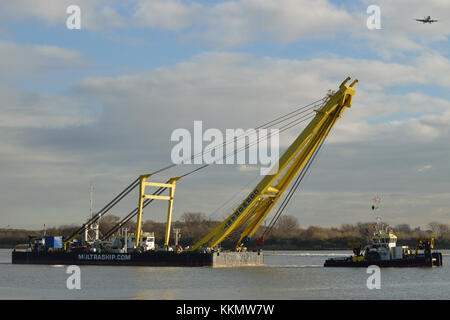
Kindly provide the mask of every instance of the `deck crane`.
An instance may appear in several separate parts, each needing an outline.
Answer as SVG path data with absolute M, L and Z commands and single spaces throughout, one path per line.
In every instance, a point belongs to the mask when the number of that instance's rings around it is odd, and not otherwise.
M 211 232 L 196 243 L 191 250 L 206 246 L 210 248 L 216 246 L 233 231 L 242 226 L 246 225 L 237 246 L 239 248 L 246 243 L 255 232 L 296 176 L 301 177 L 300 171 L 306 172 L 312 159 L 313 159 L 334 123 L 340 118 L 345 108 L 350 107 L 353 95 L 356 91 L 353 87 L 357 81 L 356 79 L 349 87 L 347 83 L 351 78 L 347 78 L 340 86 L 339 90 L 323 101 L 319 100 L 309 105 L 271 121 L 260 127 L 285 121 L 287 116 L 294 114 L 301 115 L 303 109 L 320 101 L 322 105 L 316 110 L 316 115 L 308 125 L 282 156 L 278 163 L 278 170 L 276 174 L 265 176 L 257 186 L 233 213 L 223 222 Z M 137 246 L 140 232 L 142 213 L 143 209 L 156 199 L 169 200 L 168 217 L 165 238 L 165 244 L 167 245 L 170 232 L 170 226 L 173 196 L 176 181 L 209 166 L 208 164 L 192 170 L 178 177 L 172 178 L 164 183 L 150 183 L 145 180 L 151 176 L 176 166 L 176 164 L 171 164 L 150 174 L 142 175 L 125 188 L 112 200 L 72 234 L 64 239 L 63 243 L 64 249 L 79 235 L 111 210 L 114 206 L 135 189 L 140 186 L 139 205 L 102 236 L 101 241 L 108 240 L 117 230 L 134 217 L 138 216 L 136 230 L 136 241 L 135 246 Z M 283 131 L 309 118 L 307 114 L 303 116 L 287 124 Z M 145 186 L 160 187 L 151 194 L 144 194 Z M 169 196 L 162 196 L 162 193 L 167 190 L 171 191 Z
M 219 225 L 192 246 L 191 252 L 202 248 L 213 248 L 220 244 L 229 234 L 242 226 L 244 229 L 236 246 L 237 251 L 253 236 L 277 202 L 288 188 L 292 181 L 304 170 L 308 169 L 309 163 L 313 158 L 336 121 L 341 117 L 345 109 L 351 106 L 352 99 L 355 92 L 354 86 L 358 81 L 354 80 L 348 87 L 349 76 L 340 86 L 337 92 L 331 95 L 322 107 L 316 111 L 316 115 L 284 153 L 278 161 L 278 169 L 276 173 L 266 175 L 234 211 Z

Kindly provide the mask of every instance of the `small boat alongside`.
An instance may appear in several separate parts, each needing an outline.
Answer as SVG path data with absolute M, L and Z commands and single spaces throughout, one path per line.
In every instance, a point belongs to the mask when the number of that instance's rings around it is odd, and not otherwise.
M 434 237 L 419 239 L 415 249 L 411 249 L 407 246 L 397 246 L 397 237 L 388 226 L 383 226 L 379 220 L 376 226 L 372 239 L 371 244 L 367 245 L 363 248 L 360 243 L 349 243 L 347 246 L 353 250 L 354 255 L 346 257 L 332 258 L 326 260 L 323 267 L 367 267 L 371 265 L 376 265 L 380 267 L 427 267 L 442 266 L 442 253 L 431 250 L 434 249 Z

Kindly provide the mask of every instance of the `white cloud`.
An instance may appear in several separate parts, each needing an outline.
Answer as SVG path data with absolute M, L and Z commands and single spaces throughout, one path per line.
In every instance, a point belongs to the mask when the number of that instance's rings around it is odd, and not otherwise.
M 3 41 L 0 40 L 0 76 L 6 79 L 17 78 L 28 78 L 57 69 L 70 69 L 85 66 L 86 62 L 84 56 L 80 52 L 55 46 L 45 45 L 18 44 L 13 42 Z
M 13 22 L 36 21 L 41 22 L 48 26 L 53 26 L 62 28 L 66 28 L 66 21 L 69 16 L 66 11 L 67 7 L 75 4 L 79 6 L 81 10 L 81 29 L 92 30 L 96 30 L 105 29 L 113 27 L 125 27 L 131 23 L 120 15 L 118 9 L 124 6 L 130 5 L 130 3 L 118 0 L 78 0 L 75 2 L 71 0 L 47 0 L 43 1 L 27 0 L 17 0 L 8 2 L 0 2 L 0 17 L 2 22 Z
M 217 48 L 228 48 L 256 42 L 271 43 L 289 43 L 307 39 L 334 39 L 343 34 L 350 35 L 350 40 L 342 38 L 349 43 L 354 39 L 365 39 L 364 45 L 371 47 L 374 52 L 384 59 L 402 58 L 406 52 L 419 52 L 423 53 L 438 51 L 432 44 L 440 42 L 447 43 L 450 30 L 450 5 L 448 1 L 423 1 L 419 0 L 377 1 L 381 9 L 382 30 L 367 30 L 365 21 L 368 17 L 366 7 L 374 3 L 368 0 L 357 3 L 336 5 L 327 0 L 232 0 L 210 3 L 182 0 L 137 0 L 129 3 L 117 0 L 80 0 L 76 3 L 82 8 L 82 29 L 91 30 L 106 30 L 112 28 L 148 28 L 174 31 L 184 39 L 199 39 Z M 66 8 L 73 3 L 69 0 L 49 0 L 38 2 L 31 0 L 15 0 L 17 1 L 0 3 L 0 18 L 4 21 L 21 22 L 31 18 L 52 26 L 65 27 Z M 430 25 L 424 25 L 413 20 L 429 14 L 440 22 Z
M 5 128 L 57 128 L 84 125 L 92 121 L 85 107 L 71 97 L 31 92 L 16 88 L 10 84 L 24 80 L 48 78 L 51 73 L 66 72 L 87 65 L 85 58 L 82 54 L 76 51 L 61 48 L 56 46 L 44 45 L 19 44 L 6 41 L 0 41 L 0 79 L 2 83 L 0 87 L 0 110 L 1 114 L 0 127 Z
M 313 1 L 309 0 L 283 0 L 279 1 L 267 0 L 242 0 L 240 1 L 226 1 L 204 11 L 203 16 L 204 21 L 199 23 L 205 25 L 205 31 L 201 31 L 196 35 L 207 41 L 223 47 L 228 47 L 256 41 L 288 43 L 302 39 L 321 38 L 328 38 L 334 35 L 351 23 L 351 16 L 344 10 L 336 7 L 326 0 Z
M 170 30 L 184 31 L 184 37 L 198 39 L 217 47 L 227 48 L 259 41 L 278 43 L 288 43 L 303 39 L 322 38 L 329 38 L 350 27 L 352 23 L 351 15 L 342 8 L 337 7 L 327 0 L 250 0 L 224 1 L 213 4 L 203 4 L 192 1 L 168 0 L 143 0 L 138 2 L 130 25 L 136 24 L 140 27 L 158 28 Z
M 430 165 L 426 165 L 418 169 L 419 172 L 423 172 L 428 170 L 432 168 L 432 166 Z
M 0 119 L 0 127 L 5 128 L 63 128 L 69 126 L 81 126 L 91 123 L 93 120 L 80 105 L 78 101 L 74 101 L 69 97 L 25 92 L 9 88 L 0 87 L 0 99 L 2 102 L 0 106 L 0 111 L 2 115 Z
M 184 36 L 197 38 L 218 47 L 231 47 L 260 40 L 285 43 L 318 37 L 329 38 L 353 23 L 350 14 L 326 0 L 247 0 L 225 1 L 213 4 L 205 4 L 192 1 L 170 0 L 137 0 L 132 4 L 119 1 L 95 0 L 81 0 L 77 2 L 81 9 L 82 29 L 93 30 L 105 30 L 112 27 L 125 28 L 154 28 L 184 32 Z M 50 25 L 64 27 L 67 17 L 66 8 L 73 3 L 69 0 L 49 0 L 37 3 L 31 0 L 18 0 L 11 3 L 0 3 L 0 16 L 3 21 L 23 21 L 32 18 Z
M 450 2 L 443 0 L 433 0 L 429 1 L 413 0 L 398 0 L 394 1 L 386 0 L 382 0 L 375 3 L 381 8 L 381 16 L 382 30 L 365 30 L 362 28 L 356 28 L 352 34 L 353 38 L 360 40 L 363 39 L 367 40 L 364 44 L 372 49 L 372 51 L 384 59 L 402 59 L 411 53 L 418 53 L 423 54 L 442 51 L 436 44 L 442 43 L 446 46 L 450 32 Z M 415 21 L 416 18 L 422 19 L 423 17 L 429 15 L 434 19 L 440 20 L 436 23 L 430 24 L 425 24 Z M 366 7 L 374 3 L 370 0 L 366 0 L 362 2 Z M 355 16 L 360 13 L 354 12 Z
M 448 186 L 448 178 L 437 172 L 448 172 L 450 114 L 448 101 L 413 92 L 407 95 L 391 96 L 392 86 L 417 83 L 407 75 L 426 72 L 409 61 L 402 63 L 377 62 L 370 60 L 329 58 L 301 60 L 259 58 L 246 54 L 209 52 L 172 66 L 134 75 L 86 79 L 76 84 L 66 93 L 54 96 L 2 92 L 6 105 L 15 107 L 1 112 L 15 120 L 16 127 L 1 128 L 1 145 L 17 147 L 2 159 L 0 174 L 8 184 L 0 200 L 12 215 L 25 211 L 31 203 L 18 201 L 22 184 L 15 180 L 19 173 L 31 180 L 30 187 L 36 187 L 36 215 L 29 220 L 40 221 L 38 214 L 50 212 L 55 216 L 61 211 L 48 196 L 58 195 L 58 203 L 67 208 L 63 211 L 75 221 L 86 218 L 79 211 L 88 203 L 72 198 L 82 199 L 92 177 L 98 178 L 99 203 L 105 202 L 125 184 L 139 174 L 157 169 L 170 162 L 170 134 L 174 128 L 191 128 L 193 120 L 203 120 L 205 127 L 214 128 L 253 127 L 321 97 L 330 89 L 335 89 L 349 72 L 360 79 L 353 105 L 333 129 L 332 134 L 302 186 L 302 190 L 323 194 L 320 203 L 303 202 L 291 207 L 308 225 L 325 221 L 329 224 L 357 221 L 361 214 L 361 206 L 344 203 L 339 199 L 351 199 L 357 192 L 374 193 L 381 191 L 388 193 L 402 192 L 401 199 L 407 199 L 409 194 L 428 194 Z M 188 182 L 180 181 L 177 191 L 176 212 L 192 210 L 209 212 L 229 197 L 230 186 L 242 186 L 249 175 L 256 172 L 216 166 L 205 174 L 190 176 Z M 83 117 L 83 101 L 89 101 L 96 106 L 102 106 L 102 111 L 93 119 Z M 407 208 L 417 223 L 428 220 L 419 209 Z M 425 84 L 437 84 L 439 73 L 423 80 Z M 426 175 L 416 172 L 425 164 L 434 166 Z M 329 213 L 340 202 L 339 215 L 330 218 Z M 330 195 L 330 190 L 348 190 L 348 194 Z M 132 200 L 121 213 L 136 205 Z M 40 160 L 33 165 L 28 155 Z M 155 220 L 164 216 L 162 209 L 160 215 L 155 212 Z M 300 133 L 298 129 L 291 131 L 291 137 Z M 435 206 L 445 207 L 446 199 Z M 181 172 L 171 172 L 166 175 L 175 176 Z M 67 178 L 74 184 L 66 187 Z M 396 213 L 406 209 L 395 207 Z M 43 179 L 46 187 L 39 189 Z M 59 159 L 53 162 L 45 159 Z M 192 169 L 184 167 L 179 171 Z
M 184 4 L 183 1 L 177 0 L 140 0 L 137 5 L 134 14 L 133 19 L 138 26 L 144 27 L 159 28 L 171 30 L 179 30 L 188 27 L 194 23 L 196 19 L 201 17 L 199 10 L 203 10 L 202 6 L 194 3 L 189 6 Z
M 324 59 L 292 60 L 265 58 L 259 59 L 247 54 L 209 52 L 171 67 L 164 67 L 148 73 L 110 78 L 88 78 L 77 84 L 72 90 L 74 94 L 103 106 L 103 115 L 97 120 L 125 128 L 126 136 L 170 136 L 169 131 L 179 127 L 189 128 L 194 120 L 202 119 L 207 127 L 224 128 L 240 127 L 249 128 L 271 119 L 275 106 L 278 114 L 289 112 L 296 106 L 314 101 L 323 96 L 328 89 L 336 89 L 339 83 L 348 75 L 357 76 L 360 80 L 354 100 L 354 107 L 346 111 L 343 120 L 338 122 L 329 139 L 329 143 L 383 140 L 402 142 L 406 140 L 419 141 L 432 141 L 447 134 L 449 101 L 414 92 L 401 95 L 394 95 L 385 93 L 393 86 L 415 84 L 417 80 L 410 74 L 423 74 L 421 67 L 409 64 L 391 63 L 370 60 L 339 58 Z M 434 77 L 419 77 L 424 84 L 436 83 L 441 76 L 445 76 L 446 69 L 442 67 Z M 147 126 L 147 121 L 158 118 L 158 125 Z M 294 137 L 280 137 L 283 146 Z

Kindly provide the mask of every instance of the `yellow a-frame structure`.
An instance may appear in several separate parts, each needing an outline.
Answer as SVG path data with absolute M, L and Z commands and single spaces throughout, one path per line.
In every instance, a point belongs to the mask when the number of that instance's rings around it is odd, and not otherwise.
M 266 175 L 256 187 L 237 208 L 232 214 L 227 217 L 224 221 L 213 230 L 197 242 L 191 249 L 193 251 L 201 247 L 213 248 L 226 238 L 230 233 L 240 227 L 246 225 L 237 245 L 237 249 L 243 245 L 243 241 L 252 237 L 271 210 L 289 186 L 294 178 L 297 176 L 319 146 L 323 141 L 337 120 L 341 117 L 343 112 L 347 107 L 351 107 L 352 98 L 355 92 L 354 86 L 357 80 L 353 81 L 349 86 L 347 86 L 350 76 L 340 85 L 339 90 L 332 95 L 319 110 L 316 110 L 316 115 L 303 131 L 290 146 L 281 157 L 278 162 L 278 171 L 274 174 L 270 175 Z
M 169 182 L 167 183 L 148 182 L 147 180 L 152 174 L 140 175 L 140 189 L 136 230 L 135 248 L 139 248 L 139 243 L 141 232 L 142 216 L 144 204 L 143 205 L 144 199 L 167 200 L 168 202 L 168 207 L 166 228 L 165 235 L 165 246 L 168 246 L 169 241 L 170 237 L 170 232 L 172 217 L 173 202 L 176 184 L 180 177 L 170 178 Z M 146 187 L 156 187 L 165 188 L 169 189 L 169 196 L 156 195 L 150 194 L 145 194 Z

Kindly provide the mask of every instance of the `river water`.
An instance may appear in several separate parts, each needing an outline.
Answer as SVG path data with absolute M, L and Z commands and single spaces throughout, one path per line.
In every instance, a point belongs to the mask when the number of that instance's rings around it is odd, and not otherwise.
M 142 267 L 95 266 L 81 266 L 81 289 L 67 290 L 66 281 L 70 275 L 66 273 L 67 266 L 33 265 L 11 265 L 11 249 L 0 249 L 0 299 L 193 299 L 197 300 L 220 299 L 350 299 L 450 299 L 450 251 L 443 250 L 443 267 L 427 268 L 391 268 L 381 269 L 381 289 L 367 289 L 367 280 L 370 275 L 365 268 L 324 268 L 323 264 L 326 259 L 333 256 L 349 255 L 351 251 L 265 251 L 264 256 L 265 266 L 236 268 Z

